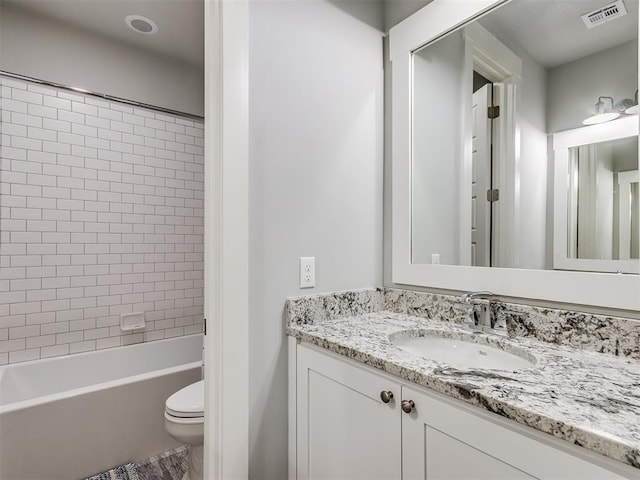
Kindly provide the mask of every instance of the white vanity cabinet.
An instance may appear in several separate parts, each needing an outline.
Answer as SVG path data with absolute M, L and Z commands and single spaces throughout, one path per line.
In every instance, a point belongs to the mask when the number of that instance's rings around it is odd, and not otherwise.
M 412 402 L 412 411 L 402 416 L 403 446 L 403 478 L 412 479 L 427 478 L 448 479 L 527 480 L 537 478 L 510 464 L 511 457 L 506 458 L 502 448 L 514 448 L 509 442 L 510 432 L 499 427 L 457 407 L 444 403 L 415 389 L 404 386 L 403 396 L 407 402 Z M 530 456 L 524 444 L 525 450 L 515 454 Z
M 384 479 L 399 478 L 401 470 L 401 433 L 400 410 L 401 383 L 376 374 L 367 369 L 331 358 L 317 350 L 301 346 L 297 350 L 296 398 L 297 412 L 297 452 L 296 479 Z M 388 403 L 382 402 L 381 393 L 383 391 Z
M 543 438 L 538 438 L 541 434 L 506 419 L 492 418 L 496 415 L 445 397 L 427 392 L 422 388 L 403 385 L 402 392 L 403 400 L 410 401 L 415 405 L 409 414 L 402 413 L 402 433 L 403 479 L 470 479 L 503 480 L 555 479 L 596 480 L 627 478 L 608 470 L 586 459 L 590 454 L 581 458 L 548 442 Z
M 442 395 L 315 347 L 299 344 L 290 338 L 290 409 L 290 478 L 305 479 L 507 479 L 511 480 L 530 479 L 640 479 L 640 471 L 593 453 L 465 403 Z

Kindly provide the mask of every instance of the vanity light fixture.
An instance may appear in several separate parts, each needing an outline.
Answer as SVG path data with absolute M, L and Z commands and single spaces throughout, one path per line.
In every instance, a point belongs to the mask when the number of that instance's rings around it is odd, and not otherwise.
M 591 125 L 603 123 L 613 120 L 619 117 L 620 114 L 614 110 L 614 105 L 613 98 L 605 96 L 600 96 L 597 103 L 595 104 L 596 110 L 596 114 L 587 118 L 583 121 L 583 125 Z M 603 99 L 611 101 L 611 109 L 606 109 L 604 104 Z
M 640 114 L 640 107 L 638 103 L 638 90 L 636 90 L 635 95 L 635 101 L 633 105 L 626 108 L 625 113 L 625 114 L 630 115 Z

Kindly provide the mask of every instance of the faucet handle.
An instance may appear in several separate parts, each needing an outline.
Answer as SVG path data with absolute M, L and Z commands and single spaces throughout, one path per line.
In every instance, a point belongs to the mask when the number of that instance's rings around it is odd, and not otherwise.
M 500 317 L 496 318 L 493 324 L 492 329 L 494 334 L 502 336 L 508 336 L 508 330 L 506 320 L 504 316 L 498 316 Z
M 476 327 L 477 323 L 477 318 L 474 309 L 470 306 L 469 306 L 464 319 L 463 325 Z
M 477 292 L 469 292 L 462 295 L 456 299 L 455 304 L 466 309 L 466 314 L 463 325 L 468 327 L 474 331 L 479 331 L 490 326 L 491 320 L 491 298 L 494 293 L 486 291 L 479 291 Z
M 466 311 L 465 317 L 462 325 L 466 327 L 470 330 L 476 332 L 482 330 L 482 314 L 475 308 L 478 303 L 472 302 L 474 303 L 464 303 L 460 305 L 465 307 Z M 487 303 L 487 307 L 483 306 L 482 308 L 488 308 L 488 301 Z
M 521 324 L 526 317 L 526 313 L 516 310 L 512 310 L 508 308 L 503 308 L 498 311 L 495 322 L 496 322 L 496 327 L 494 327 L 496 330 L 504 328 L 505 333 L 507 331 L 507 327 L 510 323 L 517 333 L 518 329 L 523 327 L 517 325 Z

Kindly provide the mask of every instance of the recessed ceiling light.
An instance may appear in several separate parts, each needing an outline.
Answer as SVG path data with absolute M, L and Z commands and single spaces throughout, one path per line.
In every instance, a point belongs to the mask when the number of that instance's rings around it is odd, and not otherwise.
M 130 15 L 125 18 L 125 22 L 127 26 L 136 32 L 142 34 L 146 35 L 150 35 L 154 34 L 158 32 L 158 27 L 153 21 L 146 17 L 139 15 Z

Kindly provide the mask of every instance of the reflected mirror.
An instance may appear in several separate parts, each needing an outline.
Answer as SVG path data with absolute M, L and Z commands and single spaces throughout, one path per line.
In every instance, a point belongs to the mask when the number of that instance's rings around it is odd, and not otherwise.
M 605 260 L 638 259 L 638 180 L 638 137 L 631 137 L 569 148 L 567 257 L 574 259 L 598 259 Z
M 555 165 L 554 226 L 554 269 L 581 270 L 601 272 L 640 273 L 638 222 L 640 215 L 638 208 L 638 117 L 619 119 L 611 122 L 578 128 L 554 134 L 552 138 Z
M 552 136 L 559 132 L 594 128 L 584 124 L 608 119 L 609 130 L 633 116 L 637 126 L 638 50 L 638 0 L 511 0 L 479 18 L 413 52 L 412 66 L 411 261 L 415 264 L 436 264 L 535 269 L 560 269 L 638 273 L 638 148 L 637 131 L 628 138 L 589 142 L 569 148 L 564 185 L 564 234 L 559 236 L 553 221 L 559 204 L 554 199 L 554 185 L 558 184 Z M 560 264 L 554 259 L 559 248 L 565 258 L 589 262 Z M 610 261 L 630 261 L 636 266 L 624 267 Z

